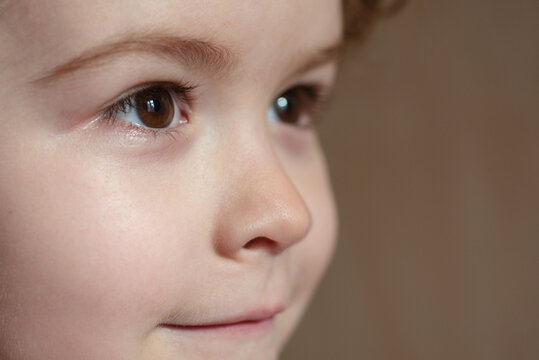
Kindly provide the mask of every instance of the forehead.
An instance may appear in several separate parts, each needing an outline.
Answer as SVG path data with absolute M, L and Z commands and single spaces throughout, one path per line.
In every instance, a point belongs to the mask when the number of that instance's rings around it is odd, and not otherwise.
M 42 1 L 20 0 L 0 0 L 0 34 L 0 47 L 10 50 L 11 55 L 0 60 L 17 64 L 38 56 L 44 67 L 54 66 L 58 56 L 66 58 L 76 56 L 86 49 L 123 34 L 148 32 L 172 34 L 219 43 L 247 59 L 252 56 L 280 58 L 275 52 L 301 53 L 332 44 L 341 37 L 341 0 L 335 0 L 196 0 L 92 0 L 52 0 Z

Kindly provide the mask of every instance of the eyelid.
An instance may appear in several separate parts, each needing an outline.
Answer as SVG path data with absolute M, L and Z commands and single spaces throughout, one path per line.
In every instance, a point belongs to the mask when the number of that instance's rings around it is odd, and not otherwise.
M 135 95 L 141 92 L 160 87 L 169 91 L 174 94 L 176 98 L 184 102 L 191 107 L 192 107 L 194 100 L 192 93 L 196 88 L 195 85 L 175 83 L 171 82 L 152 82 L 136 86 L 131 88 L 113 100 L 101 107 L 98 118 L 101 120 L 113 120 L 113 116 L 124 110 L 124 106 L 130 105 L 126 102 Z
M 308 97 L 306 98 L 310 101 L 310 105 L 315 105 L 313 106 L 319 105 L 326 99 L 330 92 L 329 87 L 324 85 L 318 84 L 308 84 L 304 85 L 300 85 L 290 90 L 295 90 L 300 91 Z
M 198 87 L 185 82 L 159 81 L 154 81 L 135 86 L 124 92 L 113 100 L 102 106 L 91 122 L 84 129 L 96 128 L 102 129 L 104 135 L 111 135 L 115 142 L 123 143 L 127 142 L 149 149 L 174 143 L 179 135 L 183 137 L 186 133 L 185 125 L 190 122 L 189 118 L 195 101 L 193 92 Z M 133 98 L 138 94 L 153 88 L 168 91 L 173 98 L 175 108 L 177 112 L 174 116 L 180 118 L 184 115 L 187 120 L 179 122 L 166 128 L 153 128 L 139 125 L 123 119 L 121 115 L 122 111 L 126 114 L 133 110 L 132 108 L 135 104 Z M 172 140 L 172 142 L 165 141 L 168 139 Z M 151 144 L 146 140 L 152 140 Z

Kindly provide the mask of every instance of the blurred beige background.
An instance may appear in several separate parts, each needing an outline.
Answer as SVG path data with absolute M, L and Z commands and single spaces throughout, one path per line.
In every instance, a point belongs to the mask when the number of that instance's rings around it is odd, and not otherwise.
M 341 213 L 340 244 L 333 263 L 304 321 L 283 355 L 282 360 L 356 359 L 539 359 L 539 0 L 410 0 L 408 6 L 397 16 L 378 25 L 364 46 L 351 52 L 343 67 L 335 97 L 321 124 L 322 139 L 327 151 Z

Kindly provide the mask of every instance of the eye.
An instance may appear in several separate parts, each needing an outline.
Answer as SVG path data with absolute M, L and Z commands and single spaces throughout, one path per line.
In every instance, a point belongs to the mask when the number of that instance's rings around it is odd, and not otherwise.
M 153 84 L 132 91 L 126 96 L 119 100 L 104 111 L 102 118 L 113 121 L 121 120 L 136 126 L 151 129 L 164 129 L 188 122 L 188 102 L 187 97 L 192 88 L 171 84 Z
M 305 85 L 296 87 L 286 91 L 275 99 L 268 110 L 268 119 L 273 122 L 279 122 L 290 125 L 305 127 L 312 125 L 312 118 L 323 98 L 323 89 L 319 86 L 311 86 Z

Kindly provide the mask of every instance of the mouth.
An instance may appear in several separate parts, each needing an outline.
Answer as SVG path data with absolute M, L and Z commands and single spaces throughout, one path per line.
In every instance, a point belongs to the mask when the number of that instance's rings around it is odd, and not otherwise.
M 174 321 L 169 323 L 162 323 L 160 327 L 177 332 L 196 334 L 196 333 L 205 334 L 215 334 L 240 335 L 258 334 L 270 332 L 275 327 L 275 319 L 278 314 L 284 310 L 284 306 L 279 306 L 271 309 L 262 309 L 249 312 L 241 315 L 214 321 L 203 321 L 199 323 L 183 323 Z

